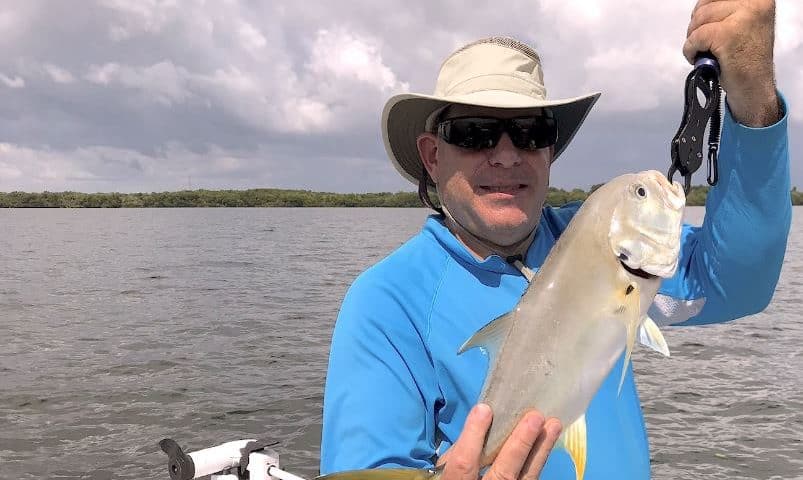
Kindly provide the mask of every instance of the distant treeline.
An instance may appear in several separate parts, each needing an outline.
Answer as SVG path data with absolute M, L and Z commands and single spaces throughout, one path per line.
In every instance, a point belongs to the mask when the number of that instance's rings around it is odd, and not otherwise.
M 203 190 L 145 193 L 102 193 L 52 192 L 32 193 L 20 192 L 0 193 L 0 208 L 146 208 L 169 207 L 421 207 L 417 193 L 410 192 L 354 193 L 345 194 L 279 189 L 251 189 L 247 190 Z M 569 191 L 550 187 L 546 202 L 555 207 L 572 201 L 583 200 L 601 185 L 595 185 L 588 191 L 577 189 Z M 696 186 L 687 197 L 687 205 L 703 206 L 709 187 Z M 803 193 L 794 188 L 791 192 L 791 202 L 795 205 L 803 205 Z

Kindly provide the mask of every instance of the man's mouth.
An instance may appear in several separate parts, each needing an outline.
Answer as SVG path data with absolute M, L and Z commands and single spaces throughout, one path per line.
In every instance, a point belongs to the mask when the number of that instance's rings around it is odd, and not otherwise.
M 480 185 L 479 187 L 481 191 L 489 193 L 507 193 L 511 194 L 516 193 L 528 187 L 526 184 L 509 184 L 507 185 Z

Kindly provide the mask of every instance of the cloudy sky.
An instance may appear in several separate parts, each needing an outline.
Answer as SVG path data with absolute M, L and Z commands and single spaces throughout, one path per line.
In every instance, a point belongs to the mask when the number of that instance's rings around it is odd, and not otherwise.
M 681 117 L 683 80 L 690 69 L 681 52 L 693 0 L 518 0 L 501 2 L 350 0 L 339 1 L 153 0 L 84 0 L 78 1 L 0 0 L 0 191 L 158 191 L 190 188 L 230 188 L 275 187 L 347 192 L 412 190 L 387 161 L 378 126 L 382 105 L 391 94 L 408 91 L 431 93 L 441 60 L 459 45 L 487 35 L 512 35 L 532 44 L 543 58 L 549 97 L 572 96 L 596 90 L 604 93 L 576 139 L 552 171 L 554 186 L 586 188 L 624 172 L 648 168 L 667 169 L 669 146 Z M 793 161 L 803 150 L 803 26 L 803 6 L 799 0 L 778 0 L 776 59 L 779 86 L 793 107 L 791 128 L 794 184 L 803 187 L 803 162 Z M 703 182 L 703 169 L 695 179 Z

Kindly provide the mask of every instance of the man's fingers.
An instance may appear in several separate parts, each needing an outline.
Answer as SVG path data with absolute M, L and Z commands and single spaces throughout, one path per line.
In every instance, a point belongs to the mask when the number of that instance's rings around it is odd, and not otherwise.
M 502 447 L 493 464 L 483 478 L 487 480 L 513 480 L 517 479 L 544 426 L 544 417 L 539 413 L 529 411 L 517 425 Z
M 490 407 L 484 404 L 478 404 L 472 409 L 467 418 L 461 435 L 447 453 L 437 464 L 441 465 L 445 464 L 442 480 L 477 480 L 479 473 L 479 462 L 486 434 L 491 424 L 492 414 Z
M 721 24 L 715 23 L 709 23 L 700 26 L 691 33 L 686 40 L 683 47 L 683 53 L 689 63 L 693 64 L 698 53 L 710 51 L 716 55 L 717 51 L 716 45 L 714 41 Z
M 695 11 L 691 18 L 687 31 L 687 36 L 689 35 L 701 25 L 723 21 L 737 10 L 738 5 L 731 2 L 718 1 L 718 2 L 705 4 Z
M 735 0 L 698 0 L 698 1 L 692 11 L 692 17 L 694 16 L 697 11 L 707 5 L 714 3 L 731 3 Z
M 545 424 L 541 434 L 535 444 L 522 469 L 522 473 L 520 476 L 522 480 L 536 480 L 538 479 L 547 459 L 560 435 L 562 430 L 560 421 L 555 418 L 550 418 Z

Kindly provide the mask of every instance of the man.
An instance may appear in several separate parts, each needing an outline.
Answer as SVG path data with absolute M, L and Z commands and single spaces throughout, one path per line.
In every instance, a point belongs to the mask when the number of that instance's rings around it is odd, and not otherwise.
M 390 99 L 383 113 L 383 133 L 389 156 L 402 175 L 418 185 L 424 203 L 432 206 L 427 189 L 434 189 L 444 211 L 428 218 L 422 232 L 359 277 L 346 294 L 334 332 L 324 403 L 321 473 L 388 466 L 430 468 L 438 462 L 445 480 L 476 480 L 479 471 L 479 453 L 493 414 L 487 406 L 475 405 L 487 370 L 487 359 L 476 349 L 457 356 L 459 346 L 488 322 L 513 308 L 528 284 L 511 260 L 519 257 L 530 270 L 539 267 L 579 205 L 543 208 L 551 165 L 564 150 L 597 99 L 598 93 L 570 99 L 546 100 L 539 58 L 531 48 L 511 39 L 490 38 L 475 42 L 453 53 L 442 65 L 434 95 L 400 95 Z M 650 316 L 664 324 L 694 325 L 731 320 L 763 310 L 771 299 L 782 264 L 791 215 L 786 106 L 776 89 L 773 66 L 774 4 L 772 0 L 700 0 L 693 12 L 683 53 L 691 62 L 697 52 L 712 51 L 722 66 L 721 82 L 727 96 L 720 154 L 720 180 L 708 195 L 706 220 L 701 227 L 684 226 L 681 259 L 676 276 L 663 283 Z M 650 474 L 648 443 L 631 369 L 620 395 L 616 396 L 622 361 L 591 402 L 586 416 L 588 428 L 586 479 L 647 479 Z M 573 478 L 573 466 L 563 451 L 550 451 L 563 426 L 534 412 L 524 417 L 483 477 L 492 480 Z

